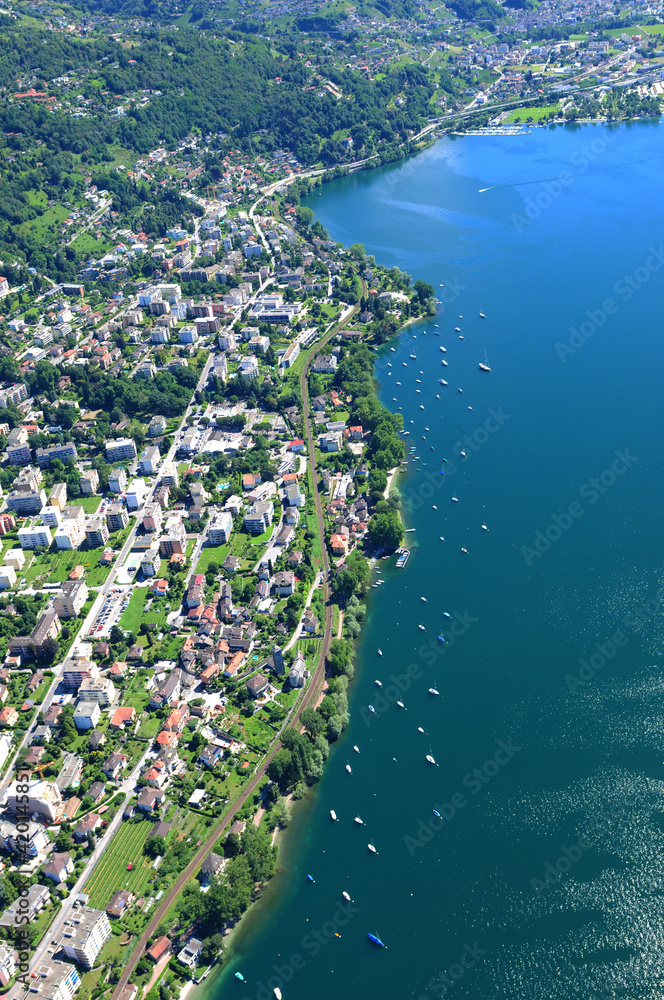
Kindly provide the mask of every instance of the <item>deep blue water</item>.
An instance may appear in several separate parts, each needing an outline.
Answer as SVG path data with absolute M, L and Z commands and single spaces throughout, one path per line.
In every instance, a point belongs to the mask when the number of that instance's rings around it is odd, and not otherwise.
M 436 319 L 410 327 L 381 355 L 376 368 L 385 405 L 401 409 L 418 456 L 399 483 L 404 497 L 413 555 L 404 571 L 383 563 L 386 585 L 369 593 L 370 618 L 361 642 L 348 732 L 333 751 L 325 775 L 288 834 L 279 877 L 233 941 L 237 956 L 209 993 L 267 999 L 278 985 L 285 999 L 354 997 L 544 1000 L 598 997 L 661 998 L 664 987 L 664 687 L 662 677 L 664 575 L 662 425 L 664 247 L 662 126 L 642 123 L 629 126 L 539 129 L 526 136 L 447 139 L 406 164 L 342 179 L 315 193 L 308 202 L 336 240 L 362 243 L 377 260 L 431 282 L 445 303 Z M 397 707 L 390 675 L 402 676 L 404 710 Z M 370 945 L 366 932 L 379 933 L 388 950 Z M 355 900 L 349 913 L 340 908 L 344 888 Z M 434 829 L 433 807 L 443 815 L 442 829 Z M 231 977 L 239 968 L 248 980 L 244 987 Z M 478 371 L 486 352 L 492 372 Z

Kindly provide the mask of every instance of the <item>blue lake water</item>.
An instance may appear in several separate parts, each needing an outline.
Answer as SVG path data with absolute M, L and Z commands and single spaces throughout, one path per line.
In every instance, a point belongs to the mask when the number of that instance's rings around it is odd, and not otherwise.
M 279 875 L 233 941 L 236 957 L 207 993 L 268 1000 L 277 985 L 287 1000 L 351 997 L 543 1000 L 601 997 L 660 998 L 664 987 L 664 635 L 663 440 L 664 162 L 661 125 L 643 122 L 626 126 L 540 129 L 523 136 L 445 139 L 410 162 L 341 179 L 316 192 L 307 200 L 335 240 L 361 242 L 377 260 L 431 282 L 444 303 L 437 318 L 410 327 L 381 353 L 376 370 L 386 406 L 401 409 L 418 457 L 400 481 L 413 555 L 404 571 L 382 563 L 387 583 L 369 595 L 370 616 L 360 646 L 349 729 L 332 753 L 327 770 L 286 837 Z M 371 946 L 366 932 L 378 933 L 388 949 Z M 487 353 L 491 374 L 478 370 Z M 355 901 L 344 909 L 342 890 Z

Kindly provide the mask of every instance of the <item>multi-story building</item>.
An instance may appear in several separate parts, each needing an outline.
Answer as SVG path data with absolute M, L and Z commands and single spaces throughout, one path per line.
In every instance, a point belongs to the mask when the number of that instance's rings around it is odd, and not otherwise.
M 141 569 L 145 577 L 150 577 L 157 574 L 160 566 L 161 558 L 158 545 L 154 544 L 144 554 L 141 561 Z
M 15 974 L 17 968 L 15 958 L 16 953 L 13 944 L 8 947 L 0 946 L 0 984 L 5 987 Z
M 27 389 L 24 383 L 18 383 L 13 385 L 5 385 L 0 391 L 0 408 L 6 408 L 11 404 L 17 406 L 22 400 L 27 398 Z
M 109 531 L 123 530 L 129 524 L 129 516 L 123 505 L 119 503 L 115 503 L 110 506 L 106 512 L 106 521 Z
M 158 447 L 154 445 L 149 445 L 142 453 L 140 463 L 140 472 L 144 475 L 150 475 L 156 473 L 161 463 L 161 455 Z
M 62 518 L 62 510 L 57 506 L 47 504 L 41 511 L 42 522 L 49 527 L 56 528 L 60 525 Z
M 78 691 L 83 683 L 93 679 L 98 679 L 100 675 L 99 669 L 96 663 L 88 658 L 82 658 L 78 659 L 72 659 L 69 665 L 65 666 L 63 673 L 62 682 L 64 689 L 70 691 Z
M 8 494 L 6 503 L 7 509 L 13 511 L 21 516 L 27 516 L 37 514 L 41 511 L 42 507 L 46 505 L 46 495 L 44 490 L 39 488 L 35 489 L 25 482 L 19 483 L 17 480 L 14 484 L 14 489 Z
M 84 471 L 81 475 L 80 485 L 81 493 L 84 495 L 94 495 L 98 492 L 99 482 L 99 475 L 96 469 L 90 469 Z
M 167 486 L 179 486 L 179 475 L 176 463 L 172 462 L 167 462 L 163 464 L 160 480 L 161 483 Z
M 4 553 L 3 560 L 4 563 L 13 567 L 17 571 L 23 568 L 26 558 L 23 551 L 19 548 L 13 548 L 8 550 Z
M 102 517 L 90 519 L 87 523 L 85 529 L 85 536 L 90 548 L 102 547 L 109 540 L 109 529 L 107 523 Z
M 75 966 L 64 962 L 57 962 L 42 961 L 31 975 L 29 988 L 30 994 L 36 994 L 47 1000 L 71 1000 L 81 984 L 81 979 Z
M 143 528 L 147 532 L 160 532 L 163 519 L 163 510 L 159 504 L 155 503 L 149 505 L 145 510 L 142 521 Z
M 10 820 L 6 820 L 0 824 L 0 846 L 9 852 L 33 858 L 51 842 L 46 828 L 42 823 L 38 823 L 31 820 L 27 821 L 23 818 L 20 832 L 17 828 L 17 824 Z M 22 827 L 27 824 L 27 830 Z
M 127 459 L 130 460 L 137 456 L 137 451 L 135 443 L 132 438 L 120 438 L 107 441 L 105 448 L 107 460 L 111 463 Z
M 186 530 L 179 516 L 170 516 L 166 521 L 164 528 L 164 532 L 159 542 L 161 555 L 170 556 L 174 554 L 184 554 L 186 550 L 187 538 Z
M 57 547 L 61 549 L 76 549 L 81 545 L 85 537 L 85 513 L 84 508 L 80 505 L 73 505 L 65 509 L 62 520 L 54 536 Z
M 208 529 L 208 543 L 215 546 L 227 543 L 230 537 L 233 525 L 232 515 L 227 511 L 216 512 L 210 521 Z
M 0 590 L 9 589 L 15 587 L 17 579 L 16 571 L 12 565 L 6 565 L 0 568 Z
M 272 524 L 274 512 L 274 507 L 272 501 L 260 501 L 252 506 L 245 514 L 243 521 L 244 527 L 247 532 L 253 535 L 258 535 L 263 533 Z
M 40 468 L 48 468 L 53 460 L 57 459 L 66 464 L 77 461 L 78 456 L 76 447 L 73 442 L 68 442 L 61 445 L 54 445 L 45 449 L 43 448 L 37 448 L 35 452 L 36 459 Z
M 79 696 L 83 701 L 90 702 L 96 702 L 102 707 L 107 707 L 114 701 L 116 690 L 114 685 L 110 678 L 101 678 L 91 679 L 83 681 L 79 689 Z
M 47 826 L 57 822 L 61 819 L 64 809 L 64 805 L 60 791 L 55 783 L 42 780 L 33 780 L 28 782 L 27 803 L 26 801 L 25 782 L 13 781 L 9 786 L 6 801 L 6 806 L 13 815 L 23 816 L 27 805 L 28 814 L 36 813 L 42 818 Z M 21 786 L 22 792 L 17 791 L 17 783 Z
M 98 702 L 94 701 L 79 701 L 75 707 L 73 719 L 77 729 L 82 730 L 94 729 L 101 717 L 101 708 Z
M 109 475 L 109 490 L 114 493 L 119 494 L 123 492 L 127 485 L 127 477 L 124 469 L 119 469 Z
M 18 539 L 22 549 L 33 549 L 39 547 L 50 547 L 53 539 L 49 526 L 40 526 L 38 527 L 30 527 L 20 528 L 18 532 Z
M 53 602 L 53 608 L 60 619 L 67 619 L 75 617 L 80 613 L 87 599 L 89 592 L 87 585 L 82 579 L 78 581 L 65 581 Z
M 59 508 L 61 511 L 64 510 L 67 504 L 67 484 L 64 482 L 60 482 L 53 485 L 49 498 L 49 505 Z
M 136 510 L 143 505 L 144 500 L 148 492 L 148 486 L 142 478 L 138 478 L 133 480 L 126 494 L 126 503 L 128 511 Z
M 31 461 L 31 450 L 28 444 L 28 431 L 23 427 L 13 429 L 9 434 L 7 441 L 7 454 L 10 463 L 16 465 L 28 465 Z
M 151 420 L 148 429 L 148 435 L 152 437 L 162 434 L 166 431 L 167 425 L 166 418 L 162 415 L 154 415 Z
M 81 908 L 74 908 L 70 918 L 65 920 L 61 947 L 66 957 L 78 963 L 88 970 L 92 968 L 96 959 L 106 942 L 111 936 L 111 926 L 105 911 L 85 906 Z

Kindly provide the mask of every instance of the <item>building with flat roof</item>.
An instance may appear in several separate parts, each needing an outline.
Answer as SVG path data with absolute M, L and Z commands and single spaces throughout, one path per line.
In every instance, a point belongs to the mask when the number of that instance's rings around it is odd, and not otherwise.
M 118 461 L 135 458 L 137 454 L 136 444 L 132 438 L 119 438 L 107 441 L 105 447 L 107 460 L 112 463 Z
M 32 971 L 29 983 L 29 992 L 40 996 L 47 1000 L 71 1000 L 81 984 L 80 976 L 75 966 L 65 962 L 43 961 Z
M 80 908 L 75 908 L 69 918 L 65 920 L 61 947 L 66 957 L 89 969 L 93 967 L 95 960 L 111 936 L 111 927 L 106 912 L 85 906 Z
M 55 783 L 41 780 L 28 781 L 27 803 L 25 802 L 26 792 L 17 792 L 17 781 L 13 781 L 9 786 L 6 801 L 6 806 L 13 815 L 22 815 L 27 805 L 29 815 L 37 814 L 48 825 L 59 822 L 63 813 L 63 800 L 59 789 Z M 20 788 L 24 788 L 23 782 Z

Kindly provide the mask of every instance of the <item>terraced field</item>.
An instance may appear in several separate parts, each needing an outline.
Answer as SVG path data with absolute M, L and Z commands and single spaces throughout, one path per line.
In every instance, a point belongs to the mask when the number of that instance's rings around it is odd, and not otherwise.
M 90 896 L 89 905 L 95 908 L 104 909 L 115 891 L 124 888 L 138 895 L 145 893 L 149 876 L 152 872 L 151 861 L 142 854 L 143 846 L 149 835 L 153 821 L 146 820 L 139 823 L 126 822 L 120 828 L 104 852 L 98 865 L 91 877 L 85 884 L 84 892 Z M 132 871 L 127 871 L 128 863 L 133 863 Z

